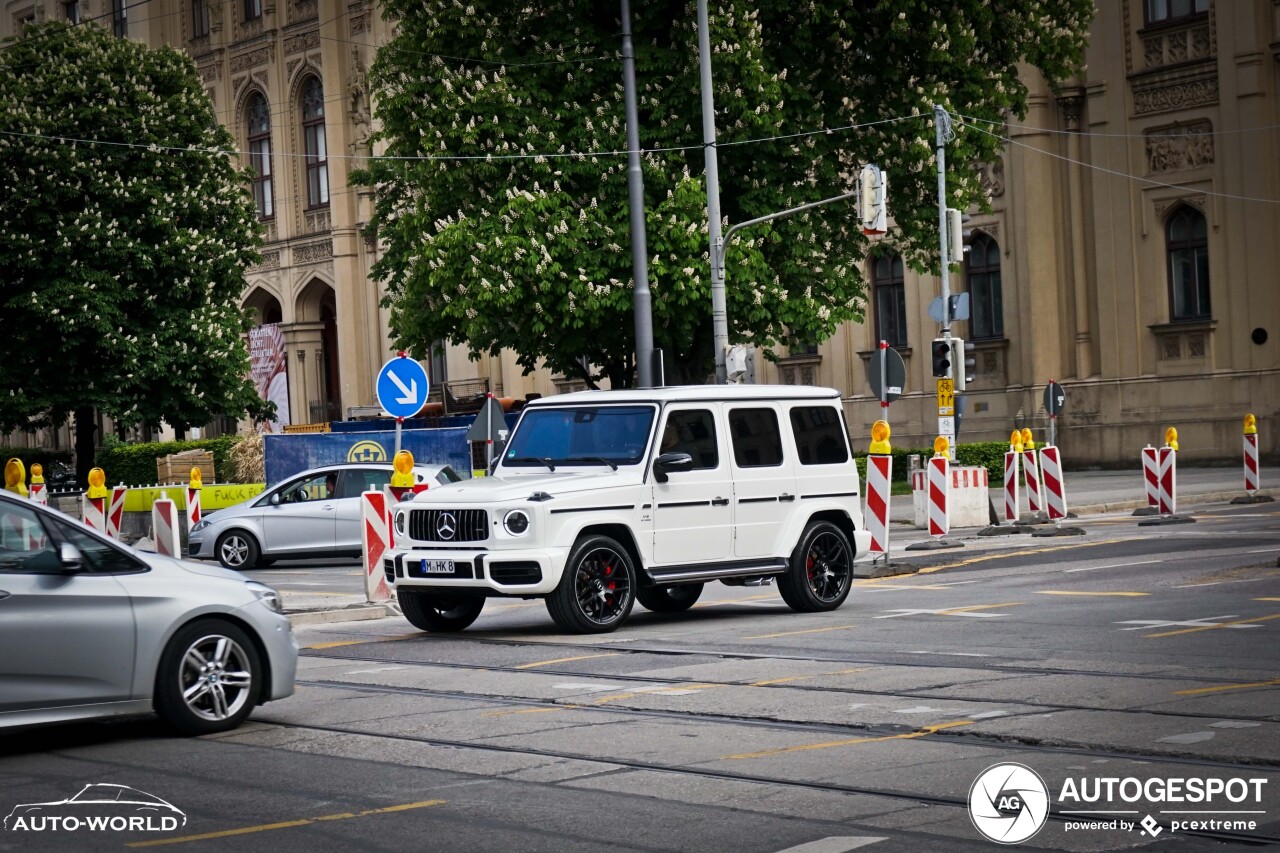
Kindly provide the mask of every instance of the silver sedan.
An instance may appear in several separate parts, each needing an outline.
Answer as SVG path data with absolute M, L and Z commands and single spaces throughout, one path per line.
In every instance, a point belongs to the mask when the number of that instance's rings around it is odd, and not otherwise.
M 224 567 L 240 570 L 269 565 L 280 559 L 361 555 L 361 493 L 369 489 L 381 489 L 389 483 L 393 469 L 390 463 L 343 463 L 303 471 L 243 503 L 210 514 L 191 529 L 188 545 L 189 556 L 205 559 L 218 559 Z M 428 487 L 455 482 L 461 479 L 449 466 L 414 465 L 414 482 Z
M 169 725 L 185 734 L 205 734 L 234 728 L 258 705 L 293 693 L 298 648 L 276 590 L 224 569 L 133 550 L 97 534 L 79 522 L 6 492 L 0 492 L 0 728 L 156 712 Z

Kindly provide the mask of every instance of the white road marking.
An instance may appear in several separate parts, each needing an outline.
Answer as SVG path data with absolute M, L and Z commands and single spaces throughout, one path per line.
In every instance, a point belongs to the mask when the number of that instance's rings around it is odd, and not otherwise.
M 1237 720 L 1227 720 L 1210 724 L 1210 728 L 1227 728 L 1232 729 L 1260 727 L 1262 723 L 1256 722 L 1252 722 Z
M 937 609 L 906 609 L 885 611 L 888 615 L 873 617 L 877 619 L 896 618 L 903 616 L 926 615 L 944 615 L 980 618 L 993 618 L 1005 616 L 1008 614 L 985 612 L 962 612 L 955 608 L 939 608 Z
M 906 708 L 892 709 L 895 713 L 906 714 L 945 713 L 958 718 L 966 718 L 970 716 L 967 711 L 952 711 L 948 709 L 924 705 L 920 705 Z
M 1280 551 L 1280 548 L 1266 548 L 1264 549 L 1252 550 L 1245 553 L 1255 554 L 1253 553 L 1266 553 Z
M 778 852 L 779 853 L 843 853 L 883 841 L 888 837 L 828 837 L 822 839 L 794 846 Z
M 984 658 L 989 657 L 992 655 L 979 653 L 968 653 L 942 652 L 930 650 L 914 650 L 906 652 L 908 654 L 927 655 L 950 656 Z
M 374 668 L 354 670 L 349 670 L 344 673 L 348 675 L 363 674 L 377 673 L 395 670 L 407 669 L 407 666 L 396 665 L 388 666 Z
M 1145 620 L 1129 620 L 1117 622 L 1115 624 L 1134 626 L 1119 630 L 1145 630 L 1169 627 L 1207 627 L 1238 628 L 1258 628 L 1263 626 L 1255 624 L 1242 624 L 1234 625 L 1221 623 L 1216 620 L 1229 620 L 1239 618 L 1238 615 L 1224 615 L 1226 616 L 1211 617 L 1181 621 Z
M 1114 564 L 1110 564 L 1101 566 L 1094 566 L 1065 570 L 1065 573 L 1072 573 L 1105 569 L 1143 565 L 1162 562 L 1162 560 L 1149 560 L 1143 561 Z
M 978 720 L 1003 716 L 1008 712 L 1000 710 L 995 710 L 974 714 L 967 715 L 970 720 Z
M 1209 731 L 1199 731 L 1165 737 L 1157 739 L 1157 743 L 1189 744 L 1193 744 L 1202 742 L 1213 739 L 1216 733 Z

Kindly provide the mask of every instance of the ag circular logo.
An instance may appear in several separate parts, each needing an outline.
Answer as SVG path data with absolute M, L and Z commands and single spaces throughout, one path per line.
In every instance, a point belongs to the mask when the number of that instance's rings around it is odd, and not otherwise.
M 1022 842 L 1034 836 L 1044 825 L 1048 816 L 1050 801 L 1047 786 L 1037 773 L 1024 765 L 1013 763 L 1003 763 L 991 766 L 976 778 L 969 793 L 968 810 L 975 828 L 985 837 L 998 843 L 1011 844 Z
M 355 463 L 366 463 L 385 462 L 387 458 L 386 450 L 380 443 L 370 440 L 361 440 L 351 447 L 347 455 L 347 461 Z

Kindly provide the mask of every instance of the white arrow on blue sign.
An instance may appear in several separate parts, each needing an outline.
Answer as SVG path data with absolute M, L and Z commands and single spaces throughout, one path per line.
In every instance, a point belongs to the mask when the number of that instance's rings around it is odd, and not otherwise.
M 393 417 L 400 418 L 412 417 L 419 412 L 427 400 L 429 389 L 429 381 L 426 371 L 416 360 L 403 356 L 389 360 L 384 364 L 378 375 L 376 382 L 376 393 L 380 406 Z

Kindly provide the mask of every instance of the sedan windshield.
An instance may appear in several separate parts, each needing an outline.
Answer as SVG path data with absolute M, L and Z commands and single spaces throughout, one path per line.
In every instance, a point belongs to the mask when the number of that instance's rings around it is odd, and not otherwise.
M 644 456 L 656 410 L 651 406 L 615 406 L 539 408 L 526 411 L 504 453 L 502 466 L 547 469 L 559 465 L 609 466 L 638 464 Z

